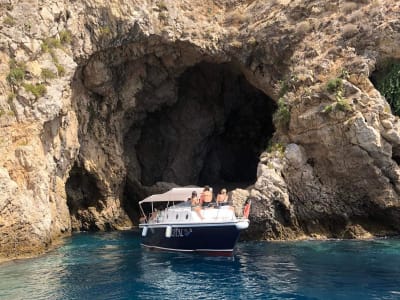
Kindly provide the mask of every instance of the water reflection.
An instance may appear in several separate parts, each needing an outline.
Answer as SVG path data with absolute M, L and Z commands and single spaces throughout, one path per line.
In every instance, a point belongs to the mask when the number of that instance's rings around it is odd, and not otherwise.
M 209 257 L 196 254 L 156 252 L 143 249 L 140 261 L 138 261 L 139 269 L 137 281 L 147 284 L 151 283 L 151 288 L 156 290 L 160 295 L 164 295 L 169 299 L 173 298 L 184 299 L 215 299 L 217 298 L 226 299 L 226 293 L 233 283 L 237 283 L 237 278 L 235 278 L 240 271 L 240 262 L 232 257 Z
M 238 255 L 242 263 L 241 274 L 245 291 L 250 292 L 253 298 L 261 297 L 267 295 L 272 299 L 277 295 L 285 295 L 285 299 L 291 299 L 296 296 L 299 269 L 296 263 L 295 257 L 290 253 L 283 253 L 281 249 L 271 248 L 269 243 L 244 243 L 239 245 L 238 250 Z M 252 277 L 247 275 L 252 273 Z

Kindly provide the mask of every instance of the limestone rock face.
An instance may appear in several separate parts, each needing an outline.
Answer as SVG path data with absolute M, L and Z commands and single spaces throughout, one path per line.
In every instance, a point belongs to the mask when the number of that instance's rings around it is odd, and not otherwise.
M 138 221 L 137 201 L 155 191 L 162 192 L 175 185 L 215 183 L 243 188 L 232 191 L 231 196 L 239 213 L 246 198 L 252 197 L 251 226 L 244 237 L 256 239 L 292 239 L 314 237 L 362 238 L 377 235 L 398 234 L 400 230 L 400 121 L 391 112 L 390 107 L 371 82 L 372 73 L 386 61 L 400 59 L 398 14 L 400 4 L 390 0 L 351 2 L 341 0 L 334 4 L 326 1 L 140 1 L 37 1 L 24 0 L 0 2 L 0 257 L 9 258 L 41 252 L 73 230 L 109 230 L 129 227 Z M 340 91 L 332 92 L 327 89 L 328 81 L 340 78 Z

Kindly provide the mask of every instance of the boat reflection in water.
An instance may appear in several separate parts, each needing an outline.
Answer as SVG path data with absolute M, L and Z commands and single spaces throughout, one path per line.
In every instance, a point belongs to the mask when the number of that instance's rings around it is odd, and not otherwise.
M 139 202 L 140 207 L 143 215 L 142 220 L 144 221 L 139 225 L 142 230 L 142 245 L 147 248 L 171 251 L 190 252 L 197 252 L 215 255 L 231 255 L 233 251 L 241 230 L 248 228 L 249 224 L 248 215 L 250 204 L 248 200 L 244 209 L 245 214 L 241 217 L 236 216 L 233 207 L 229 205 L 200 208 L 193 208 L 188 198 L 192 192 L 200 194 L 203 189 L 190 187 L 191 188 L 174 188 L 165 193 L 153 195 Z M 148 214 L 145 213 L 146 205 L 151 207 Z

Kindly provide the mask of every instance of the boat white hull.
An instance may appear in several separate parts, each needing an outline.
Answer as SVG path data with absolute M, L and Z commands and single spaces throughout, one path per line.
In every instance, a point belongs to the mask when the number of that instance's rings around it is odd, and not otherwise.
M 158 224 L 141 224 L 142 232 L 142 245 L 148 248 L 171 251 L 194 252 L 204 252 L 218 254 L 231 254 L 239 237 L 241 230 L 247 228 L 250 222 L 247 219 L 232 222 L 214 223 Z

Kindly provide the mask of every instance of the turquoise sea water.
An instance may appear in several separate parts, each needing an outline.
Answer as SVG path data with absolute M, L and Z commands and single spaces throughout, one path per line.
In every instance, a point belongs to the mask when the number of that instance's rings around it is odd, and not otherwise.
M 139 234 L 134 232 L 114 232 L 98 234 L 78 234 L 67 240 L 63 246 L 39 258 L 22 260 L 0 264 L 0 299 L 253 299 L 400 299 L 400 239 L 364 241 L 315 241 L 270 243 L 266 242 L 245 242 L 239 243 L 233 257 L 208 257 L 199 255 L 148 251 L 140 247 Z

